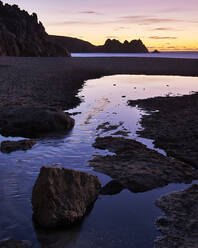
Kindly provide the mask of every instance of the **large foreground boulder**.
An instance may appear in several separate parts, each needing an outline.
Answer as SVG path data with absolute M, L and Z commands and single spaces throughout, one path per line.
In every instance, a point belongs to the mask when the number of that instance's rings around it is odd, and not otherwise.
M 53 132 L 59 132 L 59 131 L 63 132 L 68 131 L 72 128 L 74 124 L 74 120 L 66 113 L 62 111 L 51 108 L 44 109 L 40 107 L 22 106 L 17 106 L 19 107 L 5 108 L 0 111 L 0 133 L 5 136 L 13 136 L 28 137 L 28 138 L 41 136 L 43 134 Z
M 34 140 L 29 140 L 23 139 L 25 140 L 13 141 L 5 141 L 1 142 L 1 144 L 0 148 L 1 152 L 6 153 L 8 153 L 19 150 L 24 150 L 24 151 L 32 148 L 36 143 L 36 141 Z
M 82 218 L 91 207 L 97 198 L 101 187 L 100 183 L 97 177 L 86 173 L 69 169 L 63 168 L 46 167 L 42 167 L 38 178 L 34 186 L 32 195 L 33 217 L 37 224 L 44 228 L 53 228 L 70 225 L 82 219 Z

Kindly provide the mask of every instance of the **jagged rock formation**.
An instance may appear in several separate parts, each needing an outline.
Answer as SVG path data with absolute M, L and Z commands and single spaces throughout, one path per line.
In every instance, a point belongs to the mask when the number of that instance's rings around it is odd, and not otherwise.
M 65 47 L 68 48 L 69 52 L 74 53 L 91 53 L 91 52 L 95 53 L 99 52 L 104 53 L 102 52 L 111 53 L 146 53 L 149 51 L 148 50 L 141 40 L 133 40 L 130 42 L 126 41 L 123 43 L 117 40 L 113 39 L 114 40 L 107 39 L 104 45 L 99 46 L 95 46 L 92 44 L 86 41 L 80 39 L 68 37 L 58 36 L 50 36 L 51 40 L 56 42 Z
M 119 52 L 124 53 L 147 53 L 148 51 L 148 50 L 141 40 L 133 40 L 130 42 L 129 43 L 126 39 L 123 44 L 119 41 L 115 39 L 111 40 L 112 39 L 107 39 L 104 45 L 98 47 L 98 50 L 102 52 L 106 52 L 119 53 Z
M 43 26 L 41 22 L 38 22 L 37 16 L 34 12 L 31 16 L 26 11 L 22 10 L 16 5 L 3 4 L 0 0 L 0 55 L 3 56 L 56 56 L 70 56 L 66 49 L 56 43 L 51 41 Z

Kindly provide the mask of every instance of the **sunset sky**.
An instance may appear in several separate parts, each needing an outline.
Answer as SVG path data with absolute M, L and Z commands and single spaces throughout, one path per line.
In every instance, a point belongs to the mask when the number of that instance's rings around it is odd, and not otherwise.
M 120 41 L 136 39 L 141 39 L 150 50 L 156 49 L 163 50 L 198 50 L 198 0 L 168 0 L 164 1 L 160 0 L 86 0 L 71 0 L 73 1 L 59 0 L 54 1 L 46 0 L 10 0 L 3 3 L 16 4 L 22 9 L 26 9 L 30 14 L 35 11 L 38 15 L 39 19 L 44 25 L 48 33 L 52 34 L 75 37 L 89 41 L 94 44 L 103 44 L 107 38 L 112 38 L 119 39 Z

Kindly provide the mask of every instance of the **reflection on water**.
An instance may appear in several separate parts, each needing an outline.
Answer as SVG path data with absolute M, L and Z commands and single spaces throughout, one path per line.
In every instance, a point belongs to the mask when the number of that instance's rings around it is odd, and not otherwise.
M 144 57 L 142 58 L 146 57 L 151 58 L 149 57 L 158 58 L 181 58 L 194 59 L 198 59 L 198 52 L 196 51 L 186 51 L 181 52 L 169 52 L 151 53 L 71 53 L 72 57 Z
M 94 149 L 91 145 L 95 139 L 96 135 L 102 133 L 95 129 L 101 124 L 106 122 L 119 127 L 115 130 L 110 130 L 100 135 L 106 135 L 114 133 L 119 130 L 125 129 L 129 132 L 129 137 L 140 141 L 144 143 L 149 147 L 153 148 L 152 140 L 142 139 L 138 137 L 135 133 L 137 129 L 141 128 L 138 122 L 143 112 L 138 109 L 127 106 L 127 100 L 134 99 L 152 97 L 160 95 L 184 94 L 188 94 L 192 91 L 198 91 L 198 79 L 190 77 L 154 76 L 141 76 L 117 75 L 94 80 L 88 80 L 83 89 L 79 94 L 84 100 L 78 108 L 70 110 L 71 113 L 80 112 L 79 114 L 74 116 L 76 124 L 73 130 L 65 136 L 58 135 L 43 139 L 39 139 L 37 144 L 29 151 L 19 151 L 8 154 L 0 154 L 0 239 L 10 237 L 21 239 L 31 240 L 35 243 L 35 247 L 98 247 L 137 247 L 146 248 L 153 247 L 153 241 L 158 234 L 154 224 L 156 219 L 160 214 L 160 210 L 154 206 L 154 201 L 162 195 L 168 192 L 186 187 L 186 185 L 177 185 L 173 184 L 166 187 L 143 193 L 135 194 L 128 191 L 124 190 L 119 194 L 112 196 L 100 196 L 96 202 L 93 209 L 80 225 L 75 226 L 68 230 L 63 230 L 55 232 L 45 232 L 41 230 L 34 229 L 32 222 L 31 197 L 32 188 L 37 177 L 41 166 L 46 165 L 58 164 L 63 167 L 68 167 L 95 174 L 99 177 L 100 181 L 104 184 L 111 180 L 108 176 L 92 171 L 92 168 L 86 166 L 88 160 L 95 154 L 108 152 Z M 0 140 L 6 140 L 7 138 L 1 136 Z M 123 122 L 122 126 L 119 122 Z

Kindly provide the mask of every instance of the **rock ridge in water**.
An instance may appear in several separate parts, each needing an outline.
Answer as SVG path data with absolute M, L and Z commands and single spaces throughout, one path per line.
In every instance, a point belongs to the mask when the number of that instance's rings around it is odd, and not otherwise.
M 16 5 L 3 4 L 0 0 L 0 56 L 28 56 L 32 57 L 43 56 L 47 57 L 50 56 L 69 56 L 67 50 L 55 42 L 51 41 L 43 26 L 41 22 L 39 22 L 36 14 L 29 15 L 26 11 L 22 10 Z
M 160 187 L 165 186 L 170 183 L 179 183 L 183 182 L 188 183 L 195 179 L 198 179 L 198 174 L 191 165 L 181 162 L 175 159 L 170 157 L 166 157 L 156 151 L 149 149 L 141 143 L 131 139 L 127 139 L 119 137 L 106 136 L 108 137 L 97 137 L 93 146 L 99 149 L 107 149 L 111 152 L 115 152 L 115 155 L 110 155 L 104 156 L 98 155 L 90 161 L 90 165 L 93 166 L 94 170 L 108 175 L 118 182 L 119 182 L 122 187 L 130 190 L 133 192 L 142 192 L 150 190 L 156 188 Z
M 90 175 L 87 173 L 64 168 L 42 167 L 39 176 L 36 181 L 33 189 L 32 196 L 33 215 L 34 219 L 41 227 L 46 228 L 55 228 L 63 226 L 67 226 L 73 224 L 78 221 L 80 221 L 98 197 L 101 187 L 101 185 L 97 177 L 93 175 Z
M 197 149 L 198 145 L 198 117 L 197 119 L 198 111 L 198 93 L 193 93 L 195 94 L 181 96 L 161 97 L 157 97 L 139 100 L 134 100 L 128 101 L 129 106 L 134 106 L 138 105 L 138 107 L 148 111 L 151 115 L 143 115 L 141 122 L 143 129 L 137 132 L 142 137 L 154 140 L 155 147 L 161 148 L 166 151 L 167 155 L 174 157 L 197 168 L 198 155 Z

